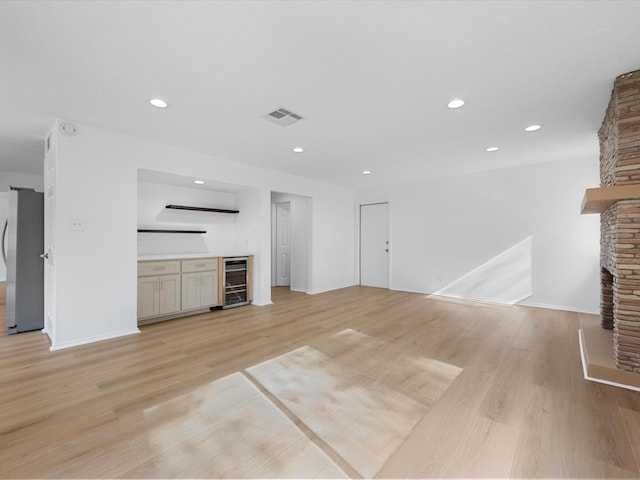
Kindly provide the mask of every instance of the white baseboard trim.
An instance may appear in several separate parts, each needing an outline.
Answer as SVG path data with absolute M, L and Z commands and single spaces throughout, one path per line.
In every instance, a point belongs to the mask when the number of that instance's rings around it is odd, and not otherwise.
M 356 286 L 360 286 L 357 284 L 349 284 L 341 286 L 335 288 L 331 288 L 322 290 L 312 290 L 305 292 L 310 295 L 315 295 L 319 294 L 333 291 L 351 287 Z
M 594 311 L 586 309 L 582 309 L 577 307 L 564 306 L 544 304 L 533 303 L 525 302 L 518 302 L 517 305 L 529 307 L 550 309 L 553 310 L 567 311 L 579 313 L 600 315 L 600 311 Z
M 439 292 L 435 292 L 429 295 L 439 297 L 452 298 L 458 300 L 462 300 L 472 302 L 488 303 L 497 305 L 502 306 L 509 306 L 514 305 L 514 302 L 510 301 L 499 300 L 491 298 L 479 297 L 472 297 L 454 294 L 443 293 Z
M 273 304 L 272 300 L 267 302 L 262 302 L 258 303 L 252 302 L 250 305 L 261 307 L 261 306 L 265 306 Z
M 490 303 L 507 306 L 512 305 L 540 308 L 544 308 L 554 310 L 566 311 L 579 313 L 600 315 L 600 310 L 592 310 L 575 307 L 560 305 L 545 304 L 532 302 L 527 302 L 526 299 L 515 303 L 491 298 L 482 298 L 465 296 L 461 295 L 442 293 L 437 291 L 435 292 L 428 292 L 406 289 L 390 288 L 390 290 L 399 291 L 429 295 L 447 297 L 463 300 Z
M 87 337 L 76 340 L 56 344 L 52 343 L 49 351 L 54 351 L 101 341 L 120 337 L 135 334 L 140 333 L 140 329 L 137 328 L 129 330 L 125 330 L 102 335 L 98 335 L 90 337 Z

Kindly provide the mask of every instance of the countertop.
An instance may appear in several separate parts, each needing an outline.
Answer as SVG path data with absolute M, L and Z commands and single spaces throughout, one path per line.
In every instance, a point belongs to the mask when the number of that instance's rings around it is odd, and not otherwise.
M 169 260 L 182 259 L 201 258 L 224 257 L 244 257 L 252 255 L 254 253 L 242 252 L 210 252 L 206 253 L 188 253 L 166 254 L 138 255 L 138 261 L 157 260 Z

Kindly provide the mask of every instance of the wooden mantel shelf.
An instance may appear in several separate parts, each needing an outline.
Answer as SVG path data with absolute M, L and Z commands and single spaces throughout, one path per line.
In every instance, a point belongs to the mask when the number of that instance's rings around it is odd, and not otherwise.
M 640 199 L 640 185 L 627 185 L 623 186 L 617 186 L 587 189 L 582 202 L 581 209 L 581 214 L 588 214 L 601 213 L 614 203 L 623 200 Z

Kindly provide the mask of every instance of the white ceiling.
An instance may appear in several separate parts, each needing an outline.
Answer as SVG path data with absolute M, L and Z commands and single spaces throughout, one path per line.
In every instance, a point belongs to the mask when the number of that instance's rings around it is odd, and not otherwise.
M 42 141 L 56 116 L 139 137 L 242 162 L 355 187 L 571 158 L 597 161 L 597 136 L 615 76 L 640 68 L 640 1 L 631 1 L 213 1 L 0 1 L 0 170 L 41 173 Z M 282 106 L 306 118 L 287 128 L 263 120 L 263 115 Z M 166 110 L 155 109 L 146 102 L 160 96 L 172 105 Z M 460 110 L 447 110 L 446 103 L 456 96 L 468 101 Z M 525 134 L 524 126 L 542 122 L 543 130 Z M 487 154 L 485 147 L 499 144 L 501 151 Z M 292 153 L 293 146 L 304 146 L 304 154 Z M 360 175 L 363 169 L 373 170 L 372 176 Z

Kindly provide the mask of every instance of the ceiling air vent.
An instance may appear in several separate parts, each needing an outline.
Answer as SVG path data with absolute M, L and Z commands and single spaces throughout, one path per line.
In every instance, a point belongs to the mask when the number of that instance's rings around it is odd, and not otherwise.
M 278 125 L 285 127 L 297 122 L 303 119 L 303 117 L 288 110 L 283 108 L 280 108 L 264 116 L 264 118 Z

